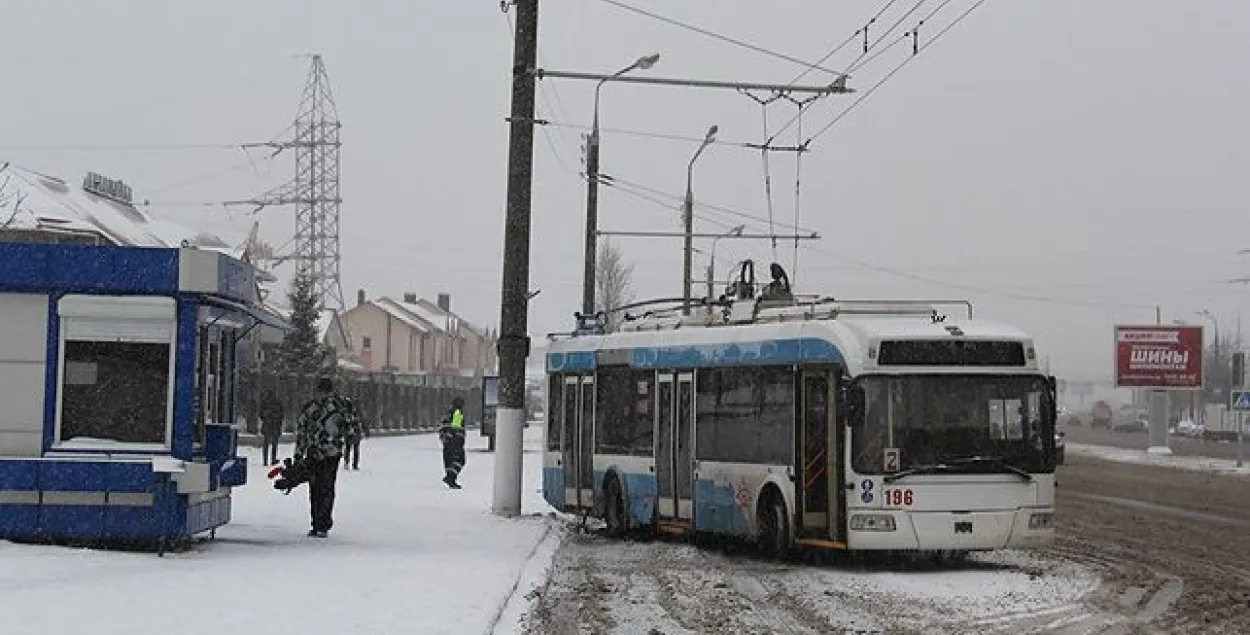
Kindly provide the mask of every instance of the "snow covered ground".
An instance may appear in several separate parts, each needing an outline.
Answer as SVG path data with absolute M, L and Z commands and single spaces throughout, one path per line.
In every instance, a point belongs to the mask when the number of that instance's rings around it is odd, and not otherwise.
M 1194 471 L 1221 473 L 1243 476 L 1250 476 L 1250 463 L 1237 469 L 1235 461 L 1202 457 L 1150 454 L 1143 450 L 1128 449 L 1109 446 L 1066 443 L 1067 452 L 1078 455 L 1106 460 L 1164 467 Z
M 328 540 L 309 538 L 307 489 L 303 486 L 287 497 L 272 489 L 259 462 L 260 449 L 246 448 L 252 467 L 249 484 L 235 491 L 234 522 L 218 531 L 216 542 L 203 542 L 190 551 L 159 558 L 152 554 L 109 552 L 0 543 L 0 632 L 15 635 L 55 635 L 75 633 L 142 635 L 252 633 L 315 635 L 514 632 L 531 585 L 541 581 L 562 534 L 537 490 L 541 483 L 541 427 L 527 429 L 522 519 L 505 520 L 490 513 L 494 455 L 484 452 L 485 440 L 470 431 L 468 458 L 460 492 L 443 486 L 439 443 L 435 435 L 365 440 L 360 471 L 340 472 L 334 527 Z

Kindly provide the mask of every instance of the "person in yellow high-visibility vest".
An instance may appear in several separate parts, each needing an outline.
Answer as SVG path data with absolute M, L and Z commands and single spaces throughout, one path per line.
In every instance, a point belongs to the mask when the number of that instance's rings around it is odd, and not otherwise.
M 455 397 L 447 414 L 443 419 L 439 434 L 443 449 L 443 460 L 445 472 L 443 482 L 453 489 L 460 489 L 457 479 L 465 463 L 464 401 L 462 397 Z

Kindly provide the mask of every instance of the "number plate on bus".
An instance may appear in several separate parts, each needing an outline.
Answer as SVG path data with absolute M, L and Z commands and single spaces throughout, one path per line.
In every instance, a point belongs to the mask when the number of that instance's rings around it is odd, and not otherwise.
M 883 492 L 883 500 L 885 508 L 906 508 L 911 507 L 914 503 L 914 494 L 913 490 L 907 489 L 885 489 Z

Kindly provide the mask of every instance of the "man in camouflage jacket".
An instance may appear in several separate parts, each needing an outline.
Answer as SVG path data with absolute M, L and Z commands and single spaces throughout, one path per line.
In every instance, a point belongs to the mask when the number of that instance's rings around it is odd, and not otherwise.
M 296 442 L 296 460 L 307 462 L 310 475 L 309 487 L 312 528 L 308 535 L 316 537 L 326 537 L 333 524 L 332 516 L 335 497 L 335 486 L 338 462 L 343 451 L 344 438 L 360 434 L 359 425 L 354 406 L 346 397 L 336 394 L 332 380 L 323 378 L 318 381 L 316 396 L 304 406 L 299 418 Z

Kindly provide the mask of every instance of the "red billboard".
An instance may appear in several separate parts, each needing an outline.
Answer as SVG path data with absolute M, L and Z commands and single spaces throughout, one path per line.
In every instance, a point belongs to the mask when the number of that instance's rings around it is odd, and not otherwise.
M 1148 326 L 1116 326 L 1116 386 L 1126 388 L 1167 389 L 1202 389 L 1202 377 L 1203 330 L 1201 326 L 1152 325 Z

